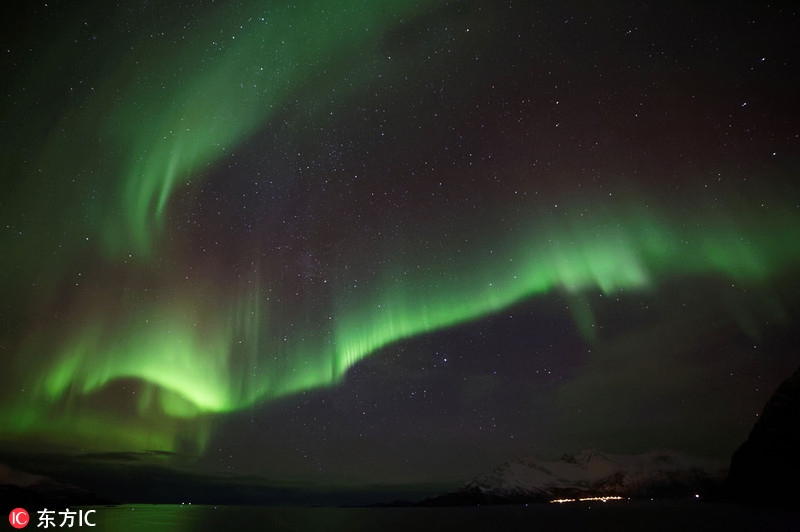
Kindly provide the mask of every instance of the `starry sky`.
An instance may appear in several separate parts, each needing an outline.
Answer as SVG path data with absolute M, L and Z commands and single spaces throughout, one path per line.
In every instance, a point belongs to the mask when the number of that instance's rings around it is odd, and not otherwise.
M 768 396 L 800 363 L 798 343 L 800 240 L 800 57 L 798 11 L 790 2 L 629 2 L 313 1 L 296 4 L 246 0 L 237 2 L 26 2 L 3 24 L 0 66 L 0 172 L 0 450 L 67 454 L 158 453 L 159 459 L 208 472 L 332 483 L 458 482 L 522 455 L 548 458 L 590 447 L 621 453 L 667 447 L 725 461 L 747 435 Z

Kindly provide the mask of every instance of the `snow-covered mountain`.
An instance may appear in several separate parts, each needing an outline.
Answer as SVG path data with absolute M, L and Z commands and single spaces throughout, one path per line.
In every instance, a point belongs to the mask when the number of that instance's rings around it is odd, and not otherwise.
M 611 454 L 591 449 L 575 454 L 566 454 L 556 461 L 545 461 L 529 458 L 507 462 L 487 474 L 475 478 L 459 491 L 440 496 L 430 501 L 431 504 L 456 504 L 542 501 L 565 497 L 574 498 L 604 496 L 641 497 L 689 495 L 719 483 L 724 479 L 726 472 L 723 464 L 695 458 L 672 451 L 657 450 L 635 455 Z

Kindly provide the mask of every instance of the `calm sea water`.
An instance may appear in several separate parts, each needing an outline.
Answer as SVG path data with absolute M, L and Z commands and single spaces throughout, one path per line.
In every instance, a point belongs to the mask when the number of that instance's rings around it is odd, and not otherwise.
M 192 505 L 125 505 L 96 508 L 94 530 L 131 531 L 217 531 L 260 530 L 269 531 L 292 530 L 402 531 L 409 530 L 504 530 L 534 527 L 539 530 L 635 530 L 666 531 L 717 530 L 800 531 L 800 511 L 764 509 L 733 505 L 690 502 L 663 501 L 659 502 L 626 502 L 559 505 L 497 506 L 439 508 L 353 508 L 319 507 L 198 506 Z

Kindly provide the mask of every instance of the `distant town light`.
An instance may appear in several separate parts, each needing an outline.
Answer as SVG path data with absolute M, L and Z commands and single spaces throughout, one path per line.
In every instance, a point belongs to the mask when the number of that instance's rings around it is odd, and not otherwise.
M 623 500 L 624 498 L 620 496 L 601 496 L 599 497 L 571 498 L 563 499 L 559 499 L 551 500 L 550 503 L 563 503 L 591 501 L 597 501 L 606 502 L 610 500 Z

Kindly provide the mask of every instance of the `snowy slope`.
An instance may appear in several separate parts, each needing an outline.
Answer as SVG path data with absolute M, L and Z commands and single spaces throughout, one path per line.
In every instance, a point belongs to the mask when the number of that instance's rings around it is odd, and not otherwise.
M 607 495 L 640 496 L 687 492 L 706 482 L 723 477 L 725 473 L 720 464 L 694 458 L 672 451 L 657 450 L 637 455 L 610 454 L 591 449 L 575 454 L 564 455 L 559 461 L 543 461 L 531 458 L 507 462 L 489 473 L 476 478 L 466 486 L 465 491 L 478 491 L 498 497 L 517 497 L 527 495 L 533 498 L 543 498 L 567 495 Z

